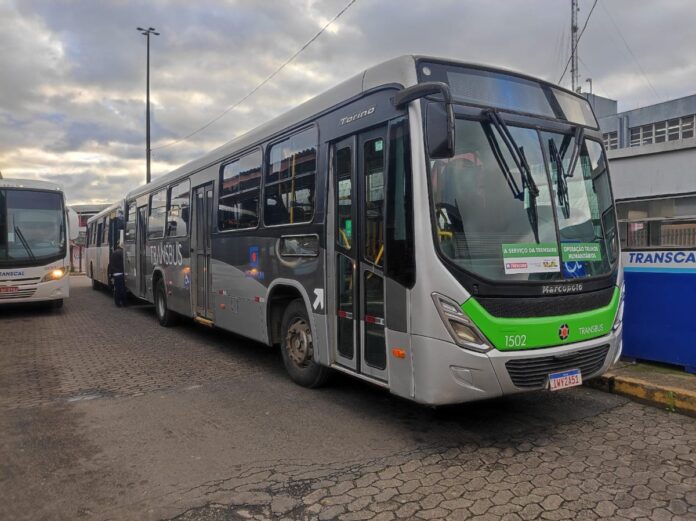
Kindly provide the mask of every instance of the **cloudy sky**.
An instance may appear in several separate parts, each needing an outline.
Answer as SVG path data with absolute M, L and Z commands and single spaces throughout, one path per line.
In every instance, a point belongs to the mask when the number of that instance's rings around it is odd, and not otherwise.
M 570 0 L 357 0 L 344 15 L 266 86 L 205 130 L 178 144 L 169 144 L 206 124 L 250 91 L 294 53 L 347 4 L 349 0 L 111 0 L 0 0 L 0 169 L 5 177 L 39 178 L 63 183 L 71 203 L 109 202 L 144 181 L 145 38 L 134 29 L 138 26 L 154 26 L 162 34 L 151 41 L 151 72 L 153 177 L 161 175 L 296 105 L 373 64 L 401 54 L 424 53 L 507 67 L 557 82 L 568 59 Z M 696 0 L 599 0 L 580 44 L 581 82 L 592 76 L 595 93 L 617 99 L 621 110 L 696 93 L 696 55 L 693 37 L 696 24 Z M 581 26 L 594 0 L 580 0 Z

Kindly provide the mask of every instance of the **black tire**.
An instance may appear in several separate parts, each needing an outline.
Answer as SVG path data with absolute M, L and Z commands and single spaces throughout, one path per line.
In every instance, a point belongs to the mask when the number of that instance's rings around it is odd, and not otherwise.
M 52 305 L 53 309 L 58 310 L 62 309 L 64 304 L 64 300 L 62 299 L 57 299 L 59 300 L 52 301 Z
M 156 315 L 161 326 L 166 327 L 173 327 L 176 323 L 176 314 L 168 308 L 165 284 L 161 278 L 156 284 L 154 295 Z
M 310 324 L 303 300 L 298 299 L 291 302 L 286 309 L 282 319 L 281 332 L 281 352 L 285 367 L 292 380 L 303 387 L 315 388 L 325 384 L 331 373 L 330 369 L 317 363 L 313 358 L 313 338 Z
M 90 265 L 90 276 L 93 290 L 97 290 L 100 289 L 100 285 L 96 279 L 94 278 L 93 267 L 94 266 Z

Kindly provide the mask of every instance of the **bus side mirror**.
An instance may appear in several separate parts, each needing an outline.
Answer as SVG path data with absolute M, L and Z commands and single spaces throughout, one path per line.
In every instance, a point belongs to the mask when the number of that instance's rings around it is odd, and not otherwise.
M 394 105 L 399 109 L 412 101 L 434 95 L 440 95 L 442 100 L 427 100 L 425 107 L 425 132 L 427 151 L 431 159 L 446 159 L 454 156 L 455 142 L 455 122 L 451 96 L 449 86 L 443 82 L 425 82 L 401 90 L 393 98 Z
M 429 102 L 426 104 L 425 125 L 425 131 L 427 148 L 430 159 L 446 159 L 454 156 L 455 144 L 455 128 L 453 112 L 451 102 L 450 104 L 439 102 Z

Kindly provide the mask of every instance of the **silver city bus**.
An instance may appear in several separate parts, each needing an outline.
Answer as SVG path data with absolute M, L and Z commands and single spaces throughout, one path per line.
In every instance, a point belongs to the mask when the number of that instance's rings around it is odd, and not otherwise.
M 332 369 L 375 383 L 402 397 L 429 404 L 459 403 L 537 389 L 561 389 L 602 374 L 618 359 L 621 349 L 623 288 L 615 212 L 601 133 L 586 99 L 547 82 L 513 72 L 420 56 L 403 56 L 371 68 L 251 132 L 125 196 L 125 254 L 128 290 L 154 304 L 160 324 L 170 326 L 181 315 L 268 344 L 280 344 L 285 368 L 296 383 L 311 387 L 321 384 Z

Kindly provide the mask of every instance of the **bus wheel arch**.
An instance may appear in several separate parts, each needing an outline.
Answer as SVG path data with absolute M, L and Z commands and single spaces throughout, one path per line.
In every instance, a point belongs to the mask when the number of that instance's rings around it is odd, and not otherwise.
M 279 284 L 271 289 L 267 301 L 268 340 L 271 345 L 279 345 L 286 370 L 293 381 L 301 386 L 313 388 L 323 385 L 330 375 L 330 369 L 314 360 L 314 340 L 315 334 L 311 319 L 311 310 L 306 294 L 299 288 L 293 284 Z
M 170 327 L 176 324 L 176 314 L 168 307 L 166 286 L 163 274 L 160 270 L 155 270 L 152 277 L 152 282 L 153 300 L 155 307 L 156 316 L 161 326 L 166 327 Z
M 91 280 L 92 289 L 94 290 L 98 290 L 99 288 L 99 284 L 97 280 L 95 279 L 94 274 L 93 264 L 94 263 L 90 262 L 89 272 L 89 276 Z
M 287 307 L 295 300 L 300 299 L 304 302 L 304 299 L 299 289 L 293 285 L 285 284 L 278 284 L 271 288 L 267 299 L 266 314 L 267 312 L 268 343 L 271 345 L 280 345 L 281 341 L 281 329 L 283 316 Z

